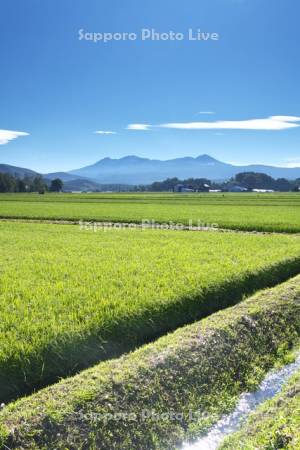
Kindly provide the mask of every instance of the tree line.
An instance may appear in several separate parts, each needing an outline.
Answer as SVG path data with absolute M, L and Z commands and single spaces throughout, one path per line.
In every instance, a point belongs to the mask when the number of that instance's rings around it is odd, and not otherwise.
M 60 192 L 63 187 L 63 183 L 61 179 L 57 178 L 53 180 L 49 181 L 43 179 L 43 177 L 38 175 L 33 177 L 26 176 L 22 178 L 8 173 L 0 173 L 0 193 L 37 192 L 42 194 L 48 191 L 53 192 Z
M 268 175 L 263 173 L 247 172 L 242 172 L 229 180 L 222 182 L 214 182 L 205 178 L 190 178 L 182 180 L 178 178 L 169 178 L 160 182 L 155 182 L 149 185 L 132 186 L 132 191 L 149 191 L 154 192 L 175 191 L 178 186 L 183 186 L 196 192 L 206 192 L 210 190 L 220 190 L 225 192 L 230 190 L 234 186 L 238 185 L 250 191 L 254 189 L 261 189 L 279 191 L 283 192 L 296 191 L 300 191 L 300 178 L 293 181 L 282 178 L 275 179 Z M 33 176 L 27 176 L 20 178 L 19 176 L 0 172 L 0 193 L 11 192 L 37 192 L 42 194 L 48 191 L 53 192 L 60 192 L 63 188 L 63 181 L 58 178 L 52 180 L 48 180 L 39 175 Z M 111 189 L 114 190 L 113 185 L 111 185 Z
M 152 191 L 156 192 L 167 191 L 175 191 L 178 186 L 181 185 L 189 189 L 200 192 L 203 192 L 211 190 L 220 190 L 225 192 L 230 190 L 234 186 L 238 185 L 250 191 L 254 189 L 272 190 L 284 192 L 295 191 L 299 191 L 300 187 L 300 178 L 292 181 L 284 178 L 275 179 L 268 175 L 263 173 L 249 172 L 242 172 L 233 177 L 229 180 L 222 182 L 214 182 L 205 178 L 190 178 L 186 179 L 170 178 L 160 182 L 155 182 L 150 185 L 144 186 L 137 186 L 135 190 L 142 191 Z

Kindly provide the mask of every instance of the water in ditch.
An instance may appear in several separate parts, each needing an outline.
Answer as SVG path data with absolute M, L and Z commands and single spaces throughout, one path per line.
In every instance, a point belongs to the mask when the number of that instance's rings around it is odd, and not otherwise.
M 255 392 L 247 393 L 242 394 L 236 407 L 232 413 L 221 418 L 213 427 L 208 434 L 204 436 L 192 444 L 184 444 L 181 450 L 217 450 L 224 438 L 238 430 L 242 423 L 247 419 L 248 415 L 252 412 L 262 403 L 267 400 L 272 398 L 282 390 L 283 386 L 294 373 L 300 369 L 300 353 L 295 361 L 283 367 L 276 371 L 271 371 L 264 379 Z

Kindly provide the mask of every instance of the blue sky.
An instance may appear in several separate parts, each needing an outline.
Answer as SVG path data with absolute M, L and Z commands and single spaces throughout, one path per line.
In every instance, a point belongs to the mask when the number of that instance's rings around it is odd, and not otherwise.
M 299 0 L 154 0 L 148 2 L 139 0 L 1 0 L 0 11 L 0 162 L 31 168 L 44 172 L 73 169 L 92 163 L 104 157 L 120 157 L 130 154 L 153 158 L 166 159 L 183 156 L 197 156 L 205 152 L 223 161 L 238 163 L 263 163 L 286 166 L 300 165 L 300 94 L 299 25 L 300 7 Z M 79 30 L 86 32 L 110 33 L 125 32 L 136 33 L 137 39 L 133 41 L 92 42 L 84 39 L 79 40 Z M 183 40 L 163 41 L 141 40 L 140 35 L 143 28 L 154 29 L 159 33 L 172 31 L 185 34 Z M 188 29 L 219 34 L 219 40 L 191 41 L 187 38 Z M 98 134 L 94 131 L 112 133 Z

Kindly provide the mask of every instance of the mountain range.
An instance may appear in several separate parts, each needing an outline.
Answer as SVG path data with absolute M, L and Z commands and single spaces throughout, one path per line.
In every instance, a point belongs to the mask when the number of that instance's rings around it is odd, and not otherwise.
M 143 158 L 136 156 L 127 156 L 119 159 L 105 158 L 100 160 L 94 164 L 81 168 L 67 172 L 58 172 L 42 174 L 45 179 L 50 180 L 56 178 L 60 178 L 64 181 L 65 189 L 74 190 L 79 190 L 83 189 L 92 190 L 99 189 L 104 184 L 120 184 L 127 185 L 150 184 L 155 181 L 161 181 L 167 178 L 177 177 L 181 179 L 194 178 L 205 178 L 216 181 L 222 181 L 230 178 L 241 172 L 255 172 L 268 174 L 274 178 L 285 178 L 291 180 L 300 178 L 300 167 L 292 168 L 277 167 L 257 164 L 240 166 L 222 162 L 206 154 L 195 157 L 186 157 L 168 160 L 160 160 Z M 37 175 L 38 173 L 29 169 L 0 164 L 0 172 L 5 172 L 17 175 L 21 177 Z
M 195 158 L 191 157 L 186 157 L 162 161 L 134 156 L 128 156 L 118 159 L 105 158 L 92 165 L 68 172 L 71 174 L 92 179 L 100 183 L 150 184 L 155 181 L 161 181 L 167 178 L 176 177 L 181 179 L 194 178 L 206 178 L 212 180 L 225 180 L 230 178 L 240 172 L 254 172 L 265 173 L 275 178 L 279 178 L 296 179 L 300 177 L 300 167 L 296 168 L 286 168 L 261 165 L 254 165 L 238 166 L 222 162 L 206 154 L 204 154 Z

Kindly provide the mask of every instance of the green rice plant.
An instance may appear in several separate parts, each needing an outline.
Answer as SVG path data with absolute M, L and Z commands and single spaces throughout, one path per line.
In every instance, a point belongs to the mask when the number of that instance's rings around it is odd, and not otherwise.
M 7 406 L 0 413 L 0 438 L 3 448 L 16 449 L 63 450 L 83 449 L 92 450 L 171 450 L 181 447 L 182 442 L 201 436 L 223 415 L 233 410 L 241 392 L 255 389 L 265 375 L 274 365 L 283 364 L 290 359 L 293 347 L 299 345 L 300 325 L 300 276 L 274 288 L 262 291 L 233 307 L 216 313 L 200 321 L 177 330 L 121 358 L 104 362 L 75 376 Z M 239 448 L 234 440 L 230 450 Z M 255 448 L 244 446 L 242 450 Z M 282 436 L 287 436 L 286 428 Z M 291 406 L 300 404 L 294 401 Z M 269 448 L 286 448 L 277 446 Z M 255 428 L 260 428 L 257 422 Z
M 175 232 L 156 230 L 116 230 L 94 233 L 72 225 L 29 224 L 3 222 L 0 226 L 0 314 L 0 399 L 5 401 L 46 385 L 101 360 L 117 356 L 182 325 L 193 321 L 241 300 L 243 296 L 263 287 L 272 286 L 300 271 L 300 239 L 295 235 L 262 235 L 210 232 Z
M 261 195 L 253 194 L 197 194 L 190 195 L 172 194 L 54 194 L 39 195 L 35 194 L 0 194 L 0 218 L 22 218 L 60 220 L 83 220 L 123 222 L 141 222 L 145 220 L 154 220 L 159 223 L 169 222 L 182 223 L 187 226 L 191 220 L 196 226 L 198 221 L 208 225 L 216 225 L 220 228 L 245 230 L 250 231 L 286 232 L 293 233 L 300 232 L 300 197 L 299 193 L 291 194 L 265 194 Z

